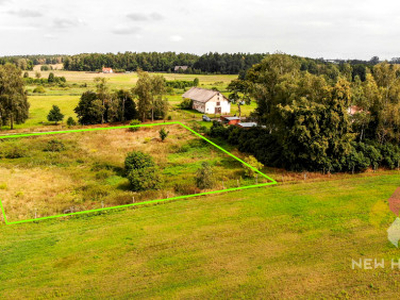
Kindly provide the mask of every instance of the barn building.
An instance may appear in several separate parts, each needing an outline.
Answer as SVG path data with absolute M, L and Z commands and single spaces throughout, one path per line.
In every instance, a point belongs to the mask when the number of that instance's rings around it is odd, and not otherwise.
M 194 87 L 184 93 L 182 97 L 185 99 L 190 99 L 193 101 L 192 108 L 200 112 L 207 114 L 218 114 L 225 115 L 230 113 L 231 105 L 229 101 L 223 94 L 218 91 L 211 90 L 200 88 Z

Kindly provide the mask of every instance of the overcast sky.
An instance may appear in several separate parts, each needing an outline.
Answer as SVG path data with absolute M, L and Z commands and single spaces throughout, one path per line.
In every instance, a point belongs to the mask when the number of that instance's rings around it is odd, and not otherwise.
M 0 0 L 0 55 L 51 53 L 73 54 L 85 52 L 166 51 L 187 52 L 200 54 L 212 51 L 225 52 L 270 52 L 281 51 L 286 53 L 312 57 L 337 58 L 357 58 L 368 59 L 375 55 L 388 59 L 400 55 L 400 2 L 392 0 L 255 0 L 145 0 L 114 0 L 110 1 L 98 0 Z

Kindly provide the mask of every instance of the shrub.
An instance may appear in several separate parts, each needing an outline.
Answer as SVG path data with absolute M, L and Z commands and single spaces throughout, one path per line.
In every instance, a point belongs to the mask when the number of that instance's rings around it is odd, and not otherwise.
M 60 152 L 65 150 L 66 149 L 64 144 L 62 141 L 55 139 L 53 139 L 49 141 L 44 149 L 44 151 L 49 152 Z
M 71 117 L 70 116 L 67 120 L 67 122 L 66 122 L 68 127 L 75 126 L 77 125 L 76 121 Z
M 138 151 L 129 152 L 125 160 L 125 168 L 128 173 L 133 170 L 138 169 L 148 168 L 155 167 L 155 164 L 151 156 L 142 152 Z
M 215 184 L 215 180 L 212 168 L 208 162 L 203 162 L 201 167 L 197 170 L 195 179 L 196 185 L 199 189 L 207 189 L 212 188 Z
M 213 137 L 217 137 L 225 139 L 227 138 L 228 132 L 227 128 L 224 127 L 221 123 L 217 121 L 213 121 L 213 124 L 210 129 L 210 136 Z
M 152 166 L 154 167 L 148 167 L 140 169 L 134 169 L 129 172 L 127 177 L 131 185 L 131 189 L 134 191 L 140 191 L 154 189 L 158 189 L 161 187 L 162 181 L 160 173 L 158 167 Z
M 193 101 L 191 99 L 185 98 L 179 105 L 180 108 L 183 109 L 192 109 Z
M 37 86 L 33 91 L 33 93 L 44 93 L 47 91 L 43 88 L 45 87 L 39 86 Z
M 139 125 L 141 122 L 138 120 L 133 120 L 130 122 L 130 126 L 135 126 Z M 139 127 L 131 127 L 130 130 L 130 131 L 135 132 L 139 130 L 141 128 Z
M 254 156 L 250 155 L 245 158 L 244 161 L 245 162 L 249 165 L 258 170 L 264 167 L 264 165 L 257 160 Z M 255 176 L 255 172 L 254 170 L 247 166 L 245 166 L 245 176 L 247 177 L 254 178 Z
M 167 137 L 169 133 L 169 131 L 166 131 L 165 128 L 163 128 L 159 131 L 159 135 L 162 141 L 164 141 Z

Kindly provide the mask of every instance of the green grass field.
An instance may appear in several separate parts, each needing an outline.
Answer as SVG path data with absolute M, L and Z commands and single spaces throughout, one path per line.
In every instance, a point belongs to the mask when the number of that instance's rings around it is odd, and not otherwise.
M 376 217 L 373 209 L 386 201 L 398 186 L 400 177 L 396 171 L 385 175 L 365 178 L 358 177 L 337 181 L 284 185 L 238 192 L 112 212 L 100 215 L 90 215 L 61 220 L 43 221 L 36 224 L 0 226 L 0 295 L 2 299 L 38 298 L 44 299 L 59 297 L 67 299 L 96 298 L 116 298 L 120 299 L 143 298 L 163 299 L 168 298 L 266 298 L 279 299 L 290 298 L 397 298 L 399 291 L 398 271 L 389 269 L 357 270 L 351 269 L 351 258 L 398 258 L 399 251 L 388 242 L 386 228 L 396 217 L 385 210 L 385 218 Z
M 45 87 L 45 93 L 41 94 L 36 94 L 32 92 L 36 86 L 27 86 L 28 96 L 28 100 L 30 104 L 30 118 L 23 124 L 16 125 L 15 128 L 24 130 L 29 129 L 33 131 L 41 127 L 51 125 L 47 120 L 47 116 L 53 105 L 58 105 L 65 116 L 64 124 L 68 117 L 72 117 L 76 119 L 76 115 L 73 110 L 77 105 L 82 94 L 88 90 L 95 90 L 94 78 L 99 77 L 104 77 L 108 79 L 108 83 L 110 90 L 124 89 L 129 90 L 133 88 L 138 78 L 137 73 L 121 74 L 104 74 L 81 72 L 54 70 L 55 76 L 62 76 L 66 77 L 69 87 L 64 88 L 58 87 Z M 200 79 L 200 87 L 207 88 L 216 87 L 227 96 L 229 94 L 226 88 L 231 81 L 237 78 L 237 75 L 204 75 L 182 74 L 160 73 L 154 73 L 152 74 L 163 75 L 168 80 L 186 80 L 193 81 L 195 77 Z M 182 90 L 175 90 L 176 94 L 166 96 L 171 106 L 171 110 L 170 115 L 176 120 L 184 120 L 190 118 L 201 119 L 202 114 L 195 111 L 184 111 L 178 110 L 178 106 L 182 101 L 182 94 L 186 91 Z M 257 104 L 253 103 L 249 105 L 242 106 L 242 114 L 247 117 L 255 108 Z M 237 114 L 237 105 L 232 105 L 231 115 Z M 41 72 L 43 78 L 48 78 L 49 70 Z M 60 128 L 63 125 L 58 126 L 53 126 L 53 130 Z M 35 77 L 35 72 L 31 71 L 30 76 Z M 3 129 L 9 129 L 6 125 Z

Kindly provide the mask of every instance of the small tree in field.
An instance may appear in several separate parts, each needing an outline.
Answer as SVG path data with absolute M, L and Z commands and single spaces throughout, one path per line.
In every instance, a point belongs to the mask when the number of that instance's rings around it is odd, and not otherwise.
M 159 132 L 160 137 L 163 142 L 167 137 L 169 133 L 169 131 L 166 131 L 165 128 L 162 128 Z
M 67 120 L 67 126 L 69 127 L 77 125 L 76 121 L 71 117 L 70 116 Z
M 264 165 L 257 160 L 254 156 L 251 155 L 247 157 L 244 160 L 247 164 L 258 170 L 264 167 Z M 245 176 L 247 177 L 254 178 L 255 176 L 255 171 L 252 169 L 246 166 L 245 167 Z
M 55 79 L 54 73 L 51 72 L 48 77 L 48 83 L 54 83 Z
M 208 162 L 203 162 L 201 167 L 197 170 L 195 179 L 196 183 L 196 186 L 201 189 L 208 189 L 213 187 L 215 183 L 215 180 L 212 168 Z
M 63 120 L 64 116 L 61 112 L 59 107 L 55 105 L 54 104 L 47 117 L 47 118 L 49 122 L 55 122 L 56 126 L 58 123 L 58 122 Z

